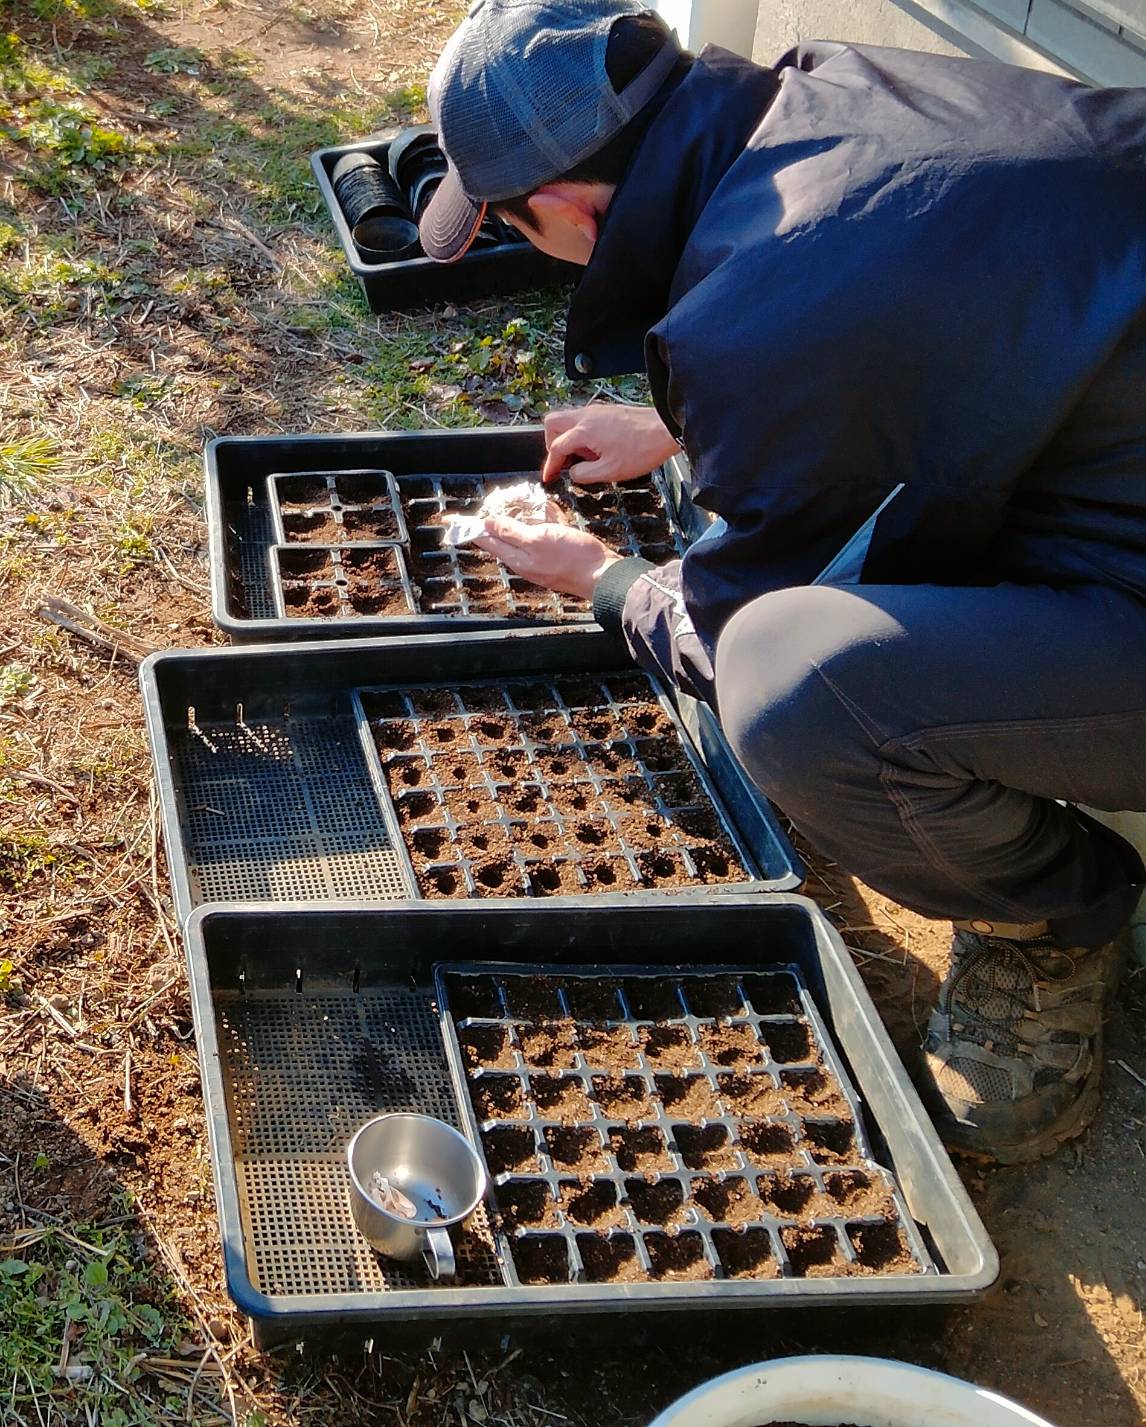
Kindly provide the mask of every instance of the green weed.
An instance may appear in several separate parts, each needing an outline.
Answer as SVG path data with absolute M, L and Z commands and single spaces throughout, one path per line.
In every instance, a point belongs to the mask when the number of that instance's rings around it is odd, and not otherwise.
M 37 682 L 34 672 L 22 665 L 8 664 L 0 667 L 0 708 L 21 702 L 36 690 Z
M 200 49 L 189 47 L 170 47 L 157 49 L 149 53 L 143 61 L 144 67 L 152 73 L 170 75 L 182 73 L 195 76 L 199 74 L 206 58 Z
M 23 438 L 0 442 L 0 508 L 8 507 L 30 495 L 58 467 L 59 457 L 50 438 L 42 436 L 30 436 Z

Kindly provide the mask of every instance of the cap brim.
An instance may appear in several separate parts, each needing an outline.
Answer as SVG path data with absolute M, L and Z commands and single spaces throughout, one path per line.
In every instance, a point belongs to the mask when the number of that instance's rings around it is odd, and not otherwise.
M 485 218 L 488 204 L 475 202 L 465 194 L 455 171 L 451 166 L 437 188 L 420 221 L 419 230 L 422 247 L 427 256 L 438 262 L 451 263 L 463 257 L 474 241 Z

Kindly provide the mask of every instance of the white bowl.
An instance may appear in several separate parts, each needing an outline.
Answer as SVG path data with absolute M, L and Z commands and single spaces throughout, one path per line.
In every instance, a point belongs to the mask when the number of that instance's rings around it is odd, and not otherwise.
M 927 1369 L 889 1360 L 862 1357 L 825 1355 L 793 1357 L 749 1365 L 702 1384 L 662 1412 L 650 1427 L 765 1427 L 773 1421 L 801 1423 L 809 1427 L 837 1427 L 840 1423 L 862 1427 L 1053 1427 L 1050 1423 L 996 1393 Z

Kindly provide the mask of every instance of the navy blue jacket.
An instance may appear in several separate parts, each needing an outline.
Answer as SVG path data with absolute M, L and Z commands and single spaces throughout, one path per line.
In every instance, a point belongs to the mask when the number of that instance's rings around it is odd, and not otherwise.
M 1146 597 L 1146 89 L 1096 90 L 1059 77 L 992 63 L 881 49 L 818 45 L 796 49 L 770 70 L 717 49 L 704 50 L 653 123 L 612 203 L 569 313 L 566 356 L 571 372 L 605 375 L 647 367 L 656 408 L 689 454 L 693 500 L 724 522 L 680 561 L 655 569 L 637 560 L 612 567 L 597 593 L 598 618 L 622 622 L 635 656 L 689 691 L 711 699 L 712 657 L 722 625 L 741 604 L 773 589 L 812 582 L 897 484 L 904 487 L 877 523 L 862 575 L 866 583 L 1111 583 Z

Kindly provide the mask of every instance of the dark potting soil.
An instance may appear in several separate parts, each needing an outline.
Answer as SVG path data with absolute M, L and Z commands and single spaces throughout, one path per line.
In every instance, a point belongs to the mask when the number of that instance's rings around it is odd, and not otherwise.
M 578 1236 L 577 1243 L 588 1280 L 594 1282 L 619 1283 L 645 1281 L 647 1276 L 637 1257 L 635 1246 L 631 1237 L 622 1235 L 609 1235 L 583 1234 Z
M 546 1068 L 570 1068 L 575 1063 L 576 1043 L 572 1021 L 557 1021 L 546 1023 L 521 1025 L 517 1031 L 517 1039 L 523 1058 L 529 1065 Z
M 341 528 L 331 513 L 320 511 L 311 512 L 300 511 L 283 513 L 283 528 L 287 542 L 307 542 L 321 544 L 337 544 L 342 533 Z
M 605 1181 L 584 1180 L 567 1183 L 561 1186 L 561 1207 L 568 1220 L 577 1226 L 604 1229 L 616 1227 L 626 1222 L 625 1211 L 618 1201 L 618 1193 L 615 1186 Z
M 394 511 L 385 507 L 357 510 L 344 510 L 341 518 L 345 538 L 357 541 L 373 541 L 396 540 L 400 531 Z
M 501 1216 L 506 1226 L 511 1229 L 520 1226 L 539 1228 L 553 1228 L 559 1226 L 558 1205 L 551 1195 L 548 1186 L 544 1180 L 512 1180 L 496 1187 L 495 1196 Z
M 674 1165 L 661 1132 L 651 1127 L 612 1129 L 609 1136 L 610 1148 L 621 1170 L 629 1173 L 654 1174 L 673 1170 Z
M 546 1118 L 568 1124 L 589 1121 L 592 1117 L 592 1107 L 579 1078 L 551 1075 L 531 1076 L 530 1087 L 539 1112 Z
M 473 1027 L 459 1032 L 458 1039 L 467 1068 L 508 1069 L 514 1067 L 515 1061 L 509 1033 L 501 1027 Z
M 847 1276 L 851 1267 L 839 1244 L 835 1231 L 830 1227 L 797 1225 L 782 1227 L 780 1234 L 794 1273 L 797 1277 L 810 1278 Z
M 762 1228 L 720 1229 L 713 1231 L 713 1240 L 726 1276 L 735 1279 L 769 1280 L 780 1276 L 780 1268 L 773 1253 L 770 1235 Z
M 693 1281 L 711 1278 L 714 1270 L 704 1254 L 703 1240 L 699 1234 L 686 1232 L 674 1234 L 646 1234 L 645 1244 L 650 1259 L 653 1279 L 669 1281 Z
M 651 1181 L 643 1179 L 631 1179 L 626 1181 L 625 1188 L 629 1204 L 640 1223 L 669 1227 L 678 1224 L 684 1216 L 685 1194 L 681 1183 L 674 1179 Z
M 638 1077 L 592 1077 L 594 1098 L 608 1118 L 630 1122 L 646 1118 L 651 1112 L 651 1102 L 646 1082 Z
M 578 1040 L 582 1054 L 591 1067 L 618 1070 L 636 1069 L 639 1063 L 638 1050 L 632 1039 L 632 1035 L 626 1027 L 619 1026 L 603 1029 L 584 1027 L 578 1030 Z
M 410 606 L 399 576 L 395 555 L 391 550 L 359 551 L 343 549 L 342 566 L 348 582 L 347 595 L 353 611 L 359 615 L 386 616 L 410 613 Z
M 671 1115 L 698 1121 L 707 1118 L 715 1118 L 721 1114 L 721 1108 L 706 1077 L 675 1074 L 664 1074 L 655 1077 L 656 1088 L 665 1108 Z
M 758 1223 L 763 1213 L 763 1203 L 751 1190 L 747 1181 L 741 1178 L 694 1180 L 691 1187 L 692 1199 L 711 1220 L 735 1224 Z
M 783 1099 L 794 1112 L 804 1114 L 837 1116 L 845 1119 L 851 1113 L 845 1097 L 834 1078 L 820 1070 L 809 1072 L 781 1072 L 781 1082 Z
M 748 1026 L 726 1025 L 707 1025 L 700 1028 L 699 1036 L 701 1048 L 710 1061 L 719 1066 L 742 1066 L 760 1062 L 762 1055 L 759 1043 L 752 1028 Z
M 525 1284 L 558 1284 L 568 1282 L 570 1277 L 569 1257 L 564 1241 L 558 1236 L 527 1237 L 516 1240 L 513 1245 L 513 1259 L 518 1276 Z
M 545 1129 L 544 1138 L 547 1151 L 554 1164 L 560 1168 L 589 1173 L 607 1170 L 609 1166 L 596 1131 L 584 1128 L 550 1126 Z
M 332 585 L 313 587 L 301 584 L 283 583 L 284 608 L 287 616 L 293 618 L 330 618 L 339 614 L 341 606 L 337 591 Z
M 784 1113 L 787 1103 L 786 1097 L 776 1088 L 770 1075 L 763 1073 L 730 1072 L 717 1075 L 717 1080 L 721 1101 L 731 1113 L 760 1118 Z
M 489 1173 L 494 1176 L 509 1172 L 522 1173 L 537 1172 L 541 1166 L 537 1156 L 534 1133 L 531 1129 L 523 1128 L 497 1128 L 482 1133 L 482 1143 Z
M 697 1067 L 700 1063 L 697 1047 L 692 1041 L 686 1028 L 682 1026 L 647 1026 L 641 1028 L 641 1042 L 645 1057 L 651 1065 L 679 1068 Z

